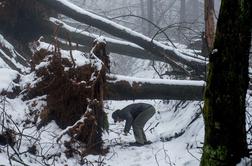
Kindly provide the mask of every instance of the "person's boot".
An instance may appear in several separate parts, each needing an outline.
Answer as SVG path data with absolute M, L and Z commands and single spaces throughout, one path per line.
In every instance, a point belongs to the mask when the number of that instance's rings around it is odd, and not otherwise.
M 144 144 L 147 145 L 151 144 L 153 142 L 151 141 L 145 141 Z
M 138 142 L 130 142 L 129 145 L 132 146 L 136 146 L 141 147 L 139 146 L 144 146 L 146 144 L 142 144 Z

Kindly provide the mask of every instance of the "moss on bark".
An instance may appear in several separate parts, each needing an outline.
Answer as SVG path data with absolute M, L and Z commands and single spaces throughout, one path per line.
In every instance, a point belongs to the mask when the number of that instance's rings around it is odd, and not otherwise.
M 250 45 L 251 29 L 251 2 L 248 0 L 232 0 L 234 1 L 223 0 L 218 21 L 214 46 L 214 50 L 209 57 L 209 67 L 207 83 L 204 99 L 205 103 L 203 111 L 205 126 L 205 139 L 201 164 L 203 166 L 232 166 L 239 162 L 242 157 L 248 155 L 245 124 L 245 101 L 248 84 L 248 61 Z

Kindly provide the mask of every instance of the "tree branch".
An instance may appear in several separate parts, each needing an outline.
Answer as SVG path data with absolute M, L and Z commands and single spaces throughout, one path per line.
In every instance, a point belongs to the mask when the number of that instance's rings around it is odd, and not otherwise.
M 134 43 L 147 50 L 147 51 L 152 53 L 158 57 L 162 59 L 167 59 L 171 60 L 175 62 L 179 65 L 180 63 L 188 66 L 195 71 L 203 73 L 205 68 L 205 62 L 198 59 L 187 56 L 187 53 L 181 51 L 165 45 L 158 42 L 154 40 L 153 41 L 149 38 L 143 35 L 123 26 L 117 24 L 111 21 L 91 13 L 84 10 L 78 7 L 67 1 L 57 0 L 51 1 L 53 0 L 36 0 L 50 7 L 58 12 L 70 17 L 78 21 L 95 27 L 114 36 L 121 38 Z
M 190 75 L 190 72 L 185 69 L 182 65 L 176 62 L 175 62 L 168 57 L 166 58 L 161 58 L 152 54 L 135 44 L 130 42 L 122 41 L 106 37 L 106 40 L 108 51 L 111 52 L 128 56 L 136 58 L 152 60 L 158 61 L 162 61 L 170 64 L 172 68 L 176 70 L 180 70 L 182 72 L 186 75 Z M 71 35 L 72 42 L 84 44 L 86 46 L 78 46 L 74 48 L 79 50 L 88 52 L 89 48 L 92 44 L 93 40 L 94 40 L 100 36 L 93 34 L 72 27 L 59 20 L 51 17 L 49 21 L 45 20 L 41 23 L 41 25 L 45 31 L 45 34 L 49 33 L 54 34 L 55 29 L 57 29 L 57 36 L 61 38 L 68 38 L 67 34 Z M 65 44 L 62 42 L 60 42 L 62 47 L 66 47 L 65 48 L 70 50 L 69 45 Z

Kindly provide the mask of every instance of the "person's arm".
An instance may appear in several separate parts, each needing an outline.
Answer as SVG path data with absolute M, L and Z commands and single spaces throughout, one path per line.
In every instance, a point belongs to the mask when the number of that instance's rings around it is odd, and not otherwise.
M 130 130 L 132 124 L 133 118 L 131 114 L 129 113 L 131 112 L 128 112 L 124 114 L 125 120 L 126 120 L 124 129 L 124 133 L 128 133 Z

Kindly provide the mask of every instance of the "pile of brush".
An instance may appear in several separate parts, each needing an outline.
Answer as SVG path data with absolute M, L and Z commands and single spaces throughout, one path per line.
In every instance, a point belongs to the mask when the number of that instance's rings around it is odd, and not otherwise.
M 71 135 L 71 140 L 65 142 L 67 156 L 70 157 L 75 153 L 79 153 L 79 155 L 96 154 L 105 153 L 106 149 L 103 149 L 102 132 L 108 128 L 107 116 L 103 108 L 103 98 L 105 94 L 106 80 L 105 74 L 109 69 L 109 62 L 105 47 L 107 43 L 97 40 L 94 44 L 90 54 L 85 55 L 88 63 L 80 66 L 76 65 L 76 60 L 71 51 L 70 51 L 68 56 L 62 56 L 60 49 L 56 47 L 53 51 L 50 51 L 43 49 L 37 51 L 32 58 L 31 63 L 32 72 L 34 71 L 38 80 L 35 85 L 29 87 L 26 96 L 27 100 L 39 96 L 46 95 L 47 105 L 41 110 L 38 128 L 47 124 L 52 120 L 54 120 L 60 128 L 65 129 L 67 134 Z M 82 144 L 82 150 L 76 150 L 76 140 Z

